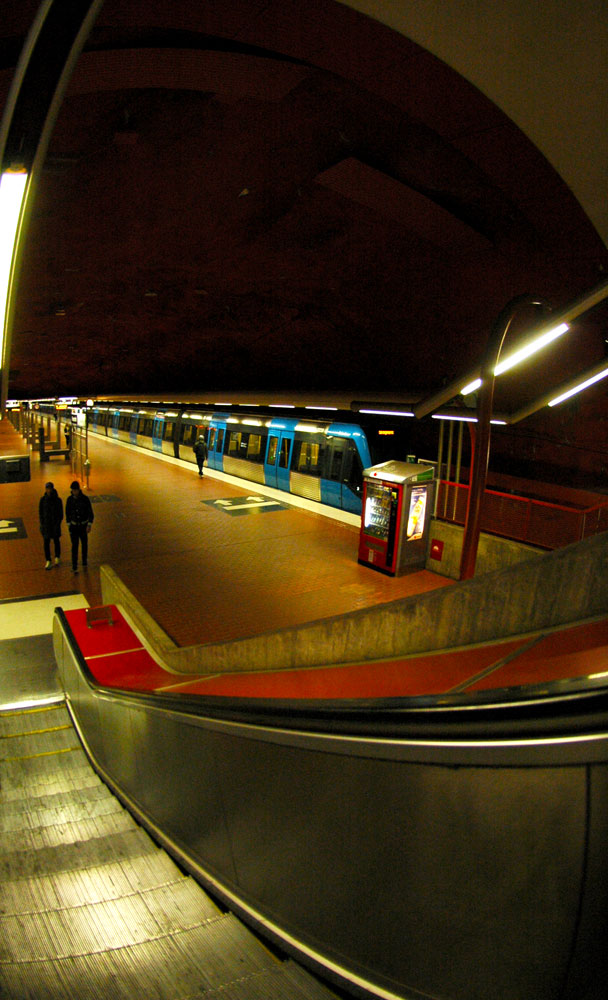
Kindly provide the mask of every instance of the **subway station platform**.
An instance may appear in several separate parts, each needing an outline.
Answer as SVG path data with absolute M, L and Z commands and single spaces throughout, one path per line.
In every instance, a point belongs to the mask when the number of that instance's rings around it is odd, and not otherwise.
M 32 654 L 37 636 L 51 633 L 53 608 L 60 605 L 65 611 L 102 604 L 99 566 L 109 565 L 136 600 L 178 647 L 195 647 L 257 637 L 453 586 L 453 581 L 422 568 L 394 578 L 357 563 L 358 517 L 262 488 L 208 469 L 200 479 L 195 465 L 155 455 L 91 434 L 89 438 L 90 469 L 87 481 L 64 458 L 41 462 L 35 450 L 31 454 L 31 481 L 1 485 L 0 554 L 0 641 L 20 642 L 20 659 Z M 191 677 L 181 686 L 192 692 L 266 698 L 410 697 L 485 690 L 602 675 L 608 668 L 608 620 L 602 615 L 560 627 L 418 656 L 357 662 L 353 657 L 336 667 L 251 673 L 245 664 L 236 675 Z M 79 477 L 96 515 L 89 539 L 88 565 L 72 572 L 69 532 L 63 523 L 61 564 L 46 571 L 38 520 L 38 503 L 47 481 L 52 481 L 65 503 L 71 480 Z M 4 454 L 28 449 L 8 420 L 0 423 L 0 447 Z M 124 687 L 167 688 L 166 679 L 124 675 Z M 26 624 L 33 614 L 37 624 Z
M 57 458 L 41 463 L 35 451 L 31 455 L 31 482 L 3 484 L 0 495 L 4 525 L 0 534 L 0 602 L 74 593 L 81 594 L 91 606 L 102 602 L 98 566 L 108 563 L 159 626 L 180 646 L 237 639 L 356 610 L 447 585 L 451 581 L 424 570 L 393 579 L 357 564 L 358 529 L 351 514 L 346 523 L 315 511 L 312 502 L 306 510 L 268 495 L 249 484 L 238 486 L 220 474 L 207 471 L 201 480 L 193 466 L 164 459 L 89 435 L 90 477 L 81 484 L 93 503 L 95 521 L 89 539 L 88 568 L 72 574 L 69 533 L 63 522 L 61 566 L 46 571 L 38 519 L 38 505 L 46 481 L 53 481 L 65 504 L 71 480 L 77 478 L 69 462 Z M 6 419 L 1 424 L 3 450 L 23 447 L 22 439 Z
M 87 668 L 101 685 L 149 693 L 291 700 L 432 697 L 581 677 L 608 671 L 608 619 L 604 616 L 541 633 L 410 657 L 311 669 L 177 676 L 155 662 L 118 608 L 111 607 L 112 624 L 88 628 L 86 611 L 102 604 L 99 566 L 108 564 L 157 624 L 180 646 L 235 641 L 454 586 L 450 580 L 421 569 L 393 579 L 357 564 L 357 519 L 332 517 L 210 472 L 200 480 L 194 466 L 163 459 L 90 436 L 90 477 L 83 485 L 95 512 L 87 567 L 72 573 L 68 530 L 63 527 L 61 564 L 46 571 L 37 507 L 47 481 L 53 481 L 64 503 L 77 470 L 60 456 L 42 463 L 33 451 L 30 482 L 0 485 L 0 777 L 3 807 L 0 816 L 0 995 L 15 1000 L 90 1000 L 104 995 L 119 1000 L 137 995 L 166 1000 L 218 996 L 240 1000 L 336 1000 L 338 986 L 320 980 L 286 953 L 268 946 L 177 864 L 122 805 L 90 765 L 65 702 L 55 665 L 51 632 L 55 607 L 61 607 Z M 6 420 L 0 424 L 1 454 L 25 450 L 21 438 Z M 381 861 L 361 902 L 371 907 L 386 873 Z M 277 817 L 268 808 L 244 824 L 248 844 L 262 819 L 273 828 Z M 320 913 L 326 900 L 326 872 L 313 910 Z M 177 748 L 162 741 L 162 757 Z M 198 790 L 190 785 L 179 806 Z M 269 836 L 254 844 L 253 859 Z M 157 784 L 156 771 L 145 787 Z

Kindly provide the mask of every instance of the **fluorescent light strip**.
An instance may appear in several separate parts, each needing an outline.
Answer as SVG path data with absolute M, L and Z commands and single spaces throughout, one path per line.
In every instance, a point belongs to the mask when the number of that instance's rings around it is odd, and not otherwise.
M 432 413 L 432 419 L 437 419 L 474 423 L 478 422 L 478 418 L 471 416 L 463 416 L 451 414 Z M 506 426 L 507 422 L 506 420 L 498 418 L 493 418 L 490 420 L 490 424 Z
M 494 370 L 494 375 L 497 376 L 512 368 L 521 361 L 529 357 L 567 332 L 570 328 L 567 323 L 562 323 L 557 326 L 544 333 L 522 348 L 498 363 Z
M 552 407 L 559 404 L 569 398 L 581 391 L 608 376 L 608 366 L 607 368 L 551 400 L 548 404 L 548 406 Z
M 437 413 L 432 413 L 432 419 L 436 419 L 456 421 L 475 423 L 477 422 L 477 417 L 467 416 L 460 416 Z
M 20 215 L 28 176 L 26 172 L 12 172 L 8 171 L 3 173 L 0 179 L 0 366 L 2 361 L 4 338 L 4 331 L 7 313 L 10 278 Z
M 461 389 L 460 392 L 461 395 L 467 395 L 475 391 L 480 388 L 482 384 L 482 381 L 479 377 Z
M 413 417 L 415 413 L 408 411 L 378 410 L 374 409 L 362 409 L 358 411 L 363 414 L 388 416 L 405 417 Z

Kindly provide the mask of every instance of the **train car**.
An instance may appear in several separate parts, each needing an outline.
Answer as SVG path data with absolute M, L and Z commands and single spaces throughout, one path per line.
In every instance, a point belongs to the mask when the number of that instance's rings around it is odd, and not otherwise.
M 356 423 L 324 421 L 294 417 L 279 417 L 247 412 L 234 413 L 210 410 L 164 410 L 111 405 L 94 405 L 89 412 L 89 430 L 123 442 L 194 463 L 193 444 L 200 433 L 204 434 L 208 448 L 208 466 L 214 470 L 357 514 L 361 512 L 362 470 L 373 462 L 365 431 Z
M 207 441 L 209 453 L 208 462 L 211 468 L 353 513 L 361 513 L 362 470 L 372 463 L 366 436 L 361 427 L 355 424 L 324 422 L 294 418 L 274 418 L 266 420 L 250 415 L 237 416 L 219 413 L 211 416 Z
M 174 440 L 180 414 L 176 411 L 165 412 L 141 408 L 104 406 L 96 405 L 89 410 L 88 421 L 90 431 L 139 447 L 148 449 L 163 454 L 175 456 Z

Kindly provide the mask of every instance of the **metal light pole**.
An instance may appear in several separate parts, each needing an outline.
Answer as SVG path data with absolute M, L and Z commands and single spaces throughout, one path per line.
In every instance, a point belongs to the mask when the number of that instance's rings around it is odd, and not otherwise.
M 470 482 L 460 567 L 460 581 L 474 577 L 480 530 L 480 519 L 482 502 L 486 484 L 490 450 L 491 420 L 493 407 L 495 372 L 506 336 L 518 312 L 523 306 L 542 307 L 547 308 L 546 303 L 536 297 L 525 294 L 512 299 L 498 316 L 490 336 L 480 372 L 481 384 L 478 396 L 476 433 L 471 436 L 472 448 Z

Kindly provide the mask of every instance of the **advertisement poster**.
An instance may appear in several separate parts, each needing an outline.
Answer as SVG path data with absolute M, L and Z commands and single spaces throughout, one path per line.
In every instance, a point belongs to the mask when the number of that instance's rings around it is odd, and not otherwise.
M 427 487 L 418 487 L 412 489 L 411 494 L 406 536 L 408 542 L 422 537 L 425 523 L 425 515 L 427 496 Z

